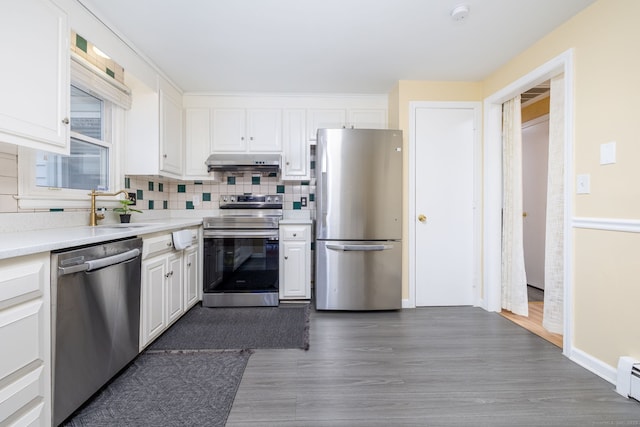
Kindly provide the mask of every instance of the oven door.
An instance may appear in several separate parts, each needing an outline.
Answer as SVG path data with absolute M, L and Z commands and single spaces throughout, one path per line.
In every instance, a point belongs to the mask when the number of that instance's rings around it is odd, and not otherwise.
M 203 265 L 204 293 L 254 294 L 259 293 L 278 293 L 279 244 L 277 228 L 267 230 L 204 230 L 204 261 Z

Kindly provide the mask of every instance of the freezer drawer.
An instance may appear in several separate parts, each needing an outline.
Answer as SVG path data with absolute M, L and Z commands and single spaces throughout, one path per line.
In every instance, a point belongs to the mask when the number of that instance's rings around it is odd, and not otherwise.
M 392 310 L 401 308 L 402 279 L 401 274 L 402 252 L 401 241 L 326 241 L 318 240 L 316 244 L 316 271 L 315 296 L 316 310 Z

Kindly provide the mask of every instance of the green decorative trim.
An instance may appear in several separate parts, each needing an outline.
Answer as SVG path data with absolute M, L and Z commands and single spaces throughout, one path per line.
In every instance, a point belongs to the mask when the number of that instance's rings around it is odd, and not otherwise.
M 281 193 L 285 193 L 285 186 L 283 185 L 277 185 L 277 189 L 276 192 L 280 194 Z
M 154 208 L 154 202 L 153 200 L 149 200 L 148 203 L 148 208 L 149 210 L 153 210 Z
M 301 207 L 301 202 L 293 202 L 293 209 L 296 210 L 301 210 L 302 206 Z
M 136 190 L 136 194 L 137 200 L 143 200 L 143 190 Z
M 164 200 L 163 203 L 163 209 L 166 209 L 164 210 L 168 209 L 168 201 Z
M 154 182 L 150 181 L 148 183 L 148 190 L 150 191 L 154 191 Z
M 65 210 L 62 208 L 51 208 L 50 207 L 49 212 L 62 212 Z
M 163 183 L 158 183 L 158 190 L 159 192 L 163 192 Z
M 194 208 L 193 202 L 191 201 L 186 201 L 186 209 L 191 210 L 195 209 Z
M 261 176 L 252 176 L 252 185 L 260 185 L 261 180 L 260 177 Z
M 83 37 L 76 33 L 76 39 L 75 43 L 76 47 L 83 51 L 87 53 L 88 48 L 88 44 L 87 40 L 83 38 Z
M 115 79 L 115 72 L 110 69 L 107 67 L 105 71 L 107 75 Z
M 211 201 L 211 193 L 203 193 L 202 196 L 202 201 Z
M 180 193 L 186 193 L 186 185 L 182 184 L 178 184 L 177 187 L 177 192 Z
M 126 177 L 125 180 L 125 187 L 126 189 L 130 189 L 131 188 L 130 185 L 130 178 Z
M 227 178 L 227 185 L 235 185 L 236 183 L 236 177 L 230 177 L 232 176 L 228 177 Z

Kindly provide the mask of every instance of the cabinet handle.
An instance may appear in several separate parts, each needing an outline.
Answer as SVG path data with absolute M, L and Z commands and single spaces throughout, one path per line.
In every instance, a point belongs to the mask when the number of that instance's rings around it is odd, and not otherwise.
M 254 140 L 254 137 L 252 137 L 248 138 L 252 141 Z
M 66 118 L 62 119 L 62 123 L 66 125 L 68 125 L 70 122 L 69 118 L 65 117 Z
M 187 263 L 187 266 L 190 267 L 191 267 L 191 262 Z
M 241 141 L 244 141 L 245 139 L 245 137 L 241 137 Z
M 170 272 L 167 272 L 165 275 L 166 278 L 169 278 L 170 276 Z

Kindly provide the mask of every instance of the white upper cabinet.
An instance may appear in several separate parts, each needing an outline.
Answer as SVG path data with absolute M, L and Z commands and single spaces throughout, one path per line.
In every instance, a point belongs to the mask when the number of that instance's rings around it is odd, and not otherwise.
M 215 108 L 213 112 L 212 135 L 212 152 L 280 152 L 282 145 L 282 114 L 280 109 L 239 109 Z
M 0 72 L 0 140 L 19 145 L 69 155 L 69 99 L 70 95 L 69 64 L 69 42 L 70 32 L 66 13 L 48 0 L 21 0 L 11 2 L 5 6 L 0 14 L 0 50 L 4 59 Z
M 183 173 L 183 155 L 182 94 L 167 82 L 158 77 L 157 87 L 151 87 L 132 76 L 128 76 L 127 83 L 131 89 L 133 101 L 131 109 L 127 111 L 127 143 L 125 147 L 125 174 L 134 175 L 159 175 L 173 177 L 181 177 Z
M 345 128 L 368 129 L 387 129 L 387 113 L 386 109 L 377 108 L 367 109 L 361 109 L 351 108 L 349 109 L 311 109 L 308 113 L 309 117 L 308 119 L 307 134 L 308 140 L 314 144 L 316 140 L 317 130 L 320 128 Z
M 307 180 L 310 178 L 309 145 L 306 140 L 306 111 L 303 109 L 290 109 L 283 112 L 283 135 L 282 180 Z
M 210 110 L 207 108 L 187 108 L 185 111 L 185 120 L 184 124 L 185 128 L 185 175 L 191 177 L 207 177 L 208 173 L 205 161 L 211 153 L 211 129 Z
M 308 111 L 308 141 L 316 141 L 317 130 L 320 128 L 340 128 L 346 126 L 347 117 L 345 109 L 312 109 Z
M 160 150 L 161 154 L 160 161 L 160 170 L 169 173 L 178 175 L 182 174 L 182 103 L 182 99 L 181 94 L 171 88 L 161 86 L 160 91 Z

